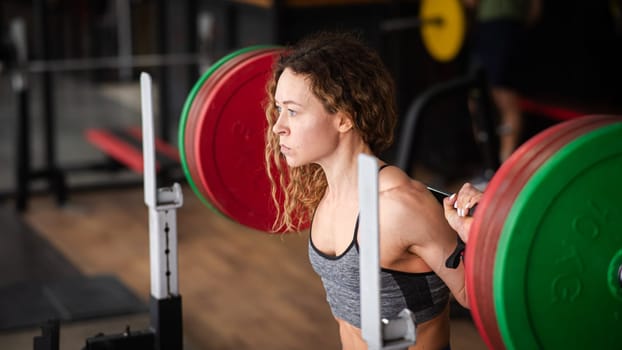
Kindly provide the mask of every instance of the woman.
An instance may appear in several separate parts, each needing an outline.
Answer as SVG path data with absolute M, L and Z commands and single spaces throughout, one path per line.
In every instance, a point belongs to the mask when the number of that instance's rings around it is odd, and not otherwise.
M 273 75 L 268 87 L 269 102 L 265 109 L 269 127 L 267 132 L 266 159 L 272 183 L 275 203 L 280 202 L 276 190 L 284 189 L 284 208 L 278 215 L 274 230 L 297 230 L 306 218 L 310 218 L 309 256 L 312 266 L 322 279 L 329 304 L 338 324 L 343 349 L 367 349 L 361 335 L 358 257 L 358 211 L 357 157 L 361 153 L 377 156 L 392 143 L 396 117 L 393 81 L 378 55 L 353 35 L 344 33 L 319 33 L 305 39 L 282 55 L 275 64 Z M 456 248 L 456 235 L 443 216 L 443 209 L 423 184 L 412 179 L 397 167 L 388 165 L 378 158 L 381 169 L 379 173 L 379 213 L 381 280 L 381 313 L 383 318 L 394 318 L 406 306 L 416 315 L 417 343 L 410 349 L 449 349 L 449 292 L 465 307 L 464 270 L 461 263 L 456 269 L 445 268 L 445 261 Z

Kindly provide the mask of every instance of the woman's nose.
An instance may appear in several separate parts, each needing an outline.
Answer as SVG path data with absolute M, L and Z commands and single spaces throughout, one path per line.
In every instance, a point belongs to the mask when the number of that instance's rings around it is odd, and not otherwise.
M 284 119 L 282 115 L 280 113 L 275 123 L 272 128 L 273 133 L 280 135 L 285 134 L 287 130 L 285 125 L 284 124 Z

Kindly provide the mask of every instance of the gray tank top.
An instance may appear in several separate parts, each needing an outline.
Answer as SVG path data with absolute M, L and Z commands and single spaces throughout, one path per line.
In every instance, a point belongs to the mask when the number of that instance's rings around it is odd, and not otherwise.
M 411 273 L 381 268 L 380 276 L 380 296 L 381 318 L 395 319 L 403 309 L 407 308 L 414 313 L 416 324 L 422 323 L 435 317 L 443 311 L 449 301 L 449 289 L 441 279 L 433 272 L 421 273 Z M 360 309 L 359 261 L 359 249 L 357 241 L 358 227 L 358 217 L 352 241 L 344 253 L 337 256 L 327 255 L 320 251 L 313 243 L 311 226 L 308 251 L 311 265 L 322 281 L 326 292 L 327 300 L 335 317 L 342 319 L 356 327 L 361 328 Z

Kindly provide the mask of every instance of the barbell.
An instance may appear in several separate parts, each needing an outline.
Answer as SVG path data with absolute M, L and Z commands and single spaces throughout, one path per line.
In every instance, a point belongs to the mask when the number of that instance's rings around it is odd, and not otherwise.
M 493 176 L 476 211 L 465 254 L 466 281 L 473 320 L 481 336 L 491 349 L 574 348 L 613 348 L 622 344 L 622 270 L 622 186 L 616 184 L 622 179 L 622 116 L 589 115 L 557 124 L 534 136 L 518 148 Z M 263 159 L 266 123 L 263 106 L 266 100 L 265 86 L 270 76 L 272 64 L 283 48 L 271 46 L 254 46 L 234 52 L 220 60 L 198 80 L 186 100 L 180 121 L 179 144 L 182 166 L 191 188 L 204 204 L 227 218 L 258 231 L 269 232 L 277 211 L 271 204 L 270 187 Z
M 459 53 L 462 48 L 465 39 L 466 31 L 466 21 L 463 7 L 460 0 L 420 0 L 419 11 L 418 16 L 389 19 L 381 22 L 380 29 L 386 32 L 390 32 L 413 28 L 418 28 L 422 41 L 422 43 L 428 54 L 434 59 L 440 62 L 448 62 L 454 59 Z
M 491 179 L 475 213 L 465 254 L 467 286 L 473 319 L 486 344 L 492 349 L 618 348 L 622 341 L 622 208 L 619 199 L 622 194 L 622 187 L 616 183 L 622 179 L 622 118 L 618 116 L 587 116 L 551 126 L 524 143 L 503 164 Z

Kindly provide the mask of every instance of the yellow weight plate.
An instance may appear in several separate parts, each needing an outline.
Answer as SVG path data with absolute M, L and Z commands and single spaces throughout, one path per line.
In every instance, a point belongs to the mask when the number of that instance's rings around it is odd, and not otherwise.
M 460 51 L 462 47 L 464 40 L 466 28 L 464 12 L 463 8 L 459 0 L 421 0 L 420 11 L 419 15 L 422 23 L 421 27 L 421 33 L 424 46 L 430 55 L 436 60 L 442 62 L 448 62 L 455 58 Z

